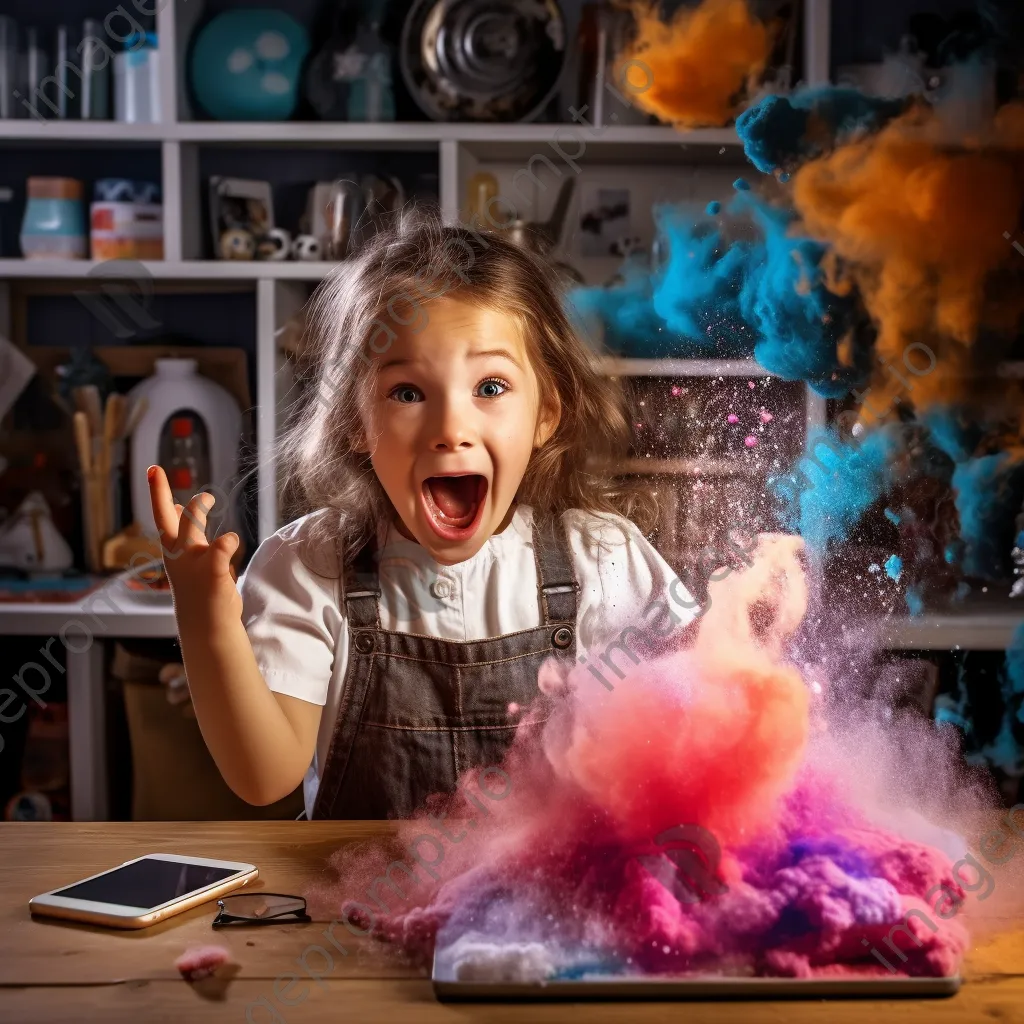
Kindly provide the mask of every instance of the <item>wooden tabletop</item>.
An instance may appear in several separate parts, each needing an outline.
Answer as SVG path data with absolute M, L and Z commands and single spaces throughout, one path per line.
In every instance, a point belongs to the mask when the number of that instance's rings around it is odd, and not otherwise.
M 337 925 L 347 956 L 337 953 L 331 970 L 320 955 L 306 953 L 315 943 L 331 948 L 322 936 L 327 920 L 293 926 L 211 930 L 214 908 L 209 904 L 140 931 L 119 931 L 31 918 L 27 904 L 33 896 L 148 853 L 168 852 L 256 863 L 261 873 L 256 888 L 299 894 L 320 875 L 327 856 L 341 844 L 386 836 L 387 822 L 228 822 L 224 823 L 0 823 L 0 1019 L 7 1024 L 82 1021 L 168 1022 L 249 1021 L 253 1024 L 354 1021 L 360 1024 L 414 1022 L 527 1021 L 638 1022 L 685 1019 L 687 1023 L 743 1020 L 755 1024 L 828 1020 L 829 1024 L 984 1021 L 988 1024 L 1024 1024 L 1024 922 L 972 950 L 960 994 L 950 999 L 801 1002 L 635 1003 L 438 1003 L 427 978 L 375 943 L 359 940 Z M 191 985 L 181 980 L 173 962 L 187 947 L 210 943 L 227 946 L 236 962 L 227 975 Z M 304 952 L 309 969 L 323 978 L 313 982 L 301 966 Z

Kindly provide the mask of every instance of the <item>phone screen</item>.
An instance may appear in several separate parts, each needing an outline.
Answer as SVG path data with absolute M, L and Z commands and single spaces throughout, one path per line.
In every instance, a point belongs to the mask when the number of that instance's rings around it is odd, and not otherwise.
M 222 880 L 237 873 L 235 869 L 178 862 L 152 857 L 148 857 L 71 886 L 57 891 L 53 895 L 77 899 L 150 909 Z

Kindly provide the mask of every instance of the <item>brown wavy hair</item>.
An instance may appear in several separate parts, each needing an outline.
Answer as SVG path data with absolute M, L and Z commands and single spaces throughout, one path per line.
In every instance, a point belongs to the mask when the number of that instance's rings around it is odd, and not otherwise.
M 594 348 L 588 348 L 568 317 L 554 271 L 545 261 L 495 233 L 444 224 L 435 208 L 406 208 L 360 249 L 356 257 L 338 265 L 312 298 L 307 321 L 307 343 L 299 376 L 304 390 L 277 445 L 278 465 L 283 469 L 284 509 L 289 518 L 324 509 L 310 526 L 316 539 L 341 539 L 341 554 L 347 562 L 373 534 L 378 521 L 395 513 L 365 454 L 353 450 L 360 433 L 359 398 L 372 383 L 378 360 L 404 326 L 415 327 L 440 295 L 504 312 L 520 325 L 543 402 L 560 406 L 560 420 L 551 438 L 533 453 L 515 498 L 542 513 L 559 514 L 569 509 L 624 515 L 649 534 L 657 513 L 650 493 L 633 482 L 616 480 L 610 462 L 625 453 L 630 437 L 629 418 L 620 386 L 597 369 Z

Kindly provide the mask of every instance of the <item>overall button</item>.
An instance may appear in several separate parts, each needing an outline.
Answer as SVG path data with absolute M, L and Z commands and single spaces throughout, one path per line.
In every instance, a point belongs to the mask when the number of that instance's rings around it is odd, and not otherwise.
M 566 626 L 561 626 L 554 630 L 551 638 L 554 645 L 559 648 L 566 648 L 572 643 L 573 637 L 573 633 L 572 629 Z
M 358 631 L 354 639 L 354 646 L 359 653 L 368 654 L 374 650 L 375 644 L 373 633 L 370 631 Z
M 451 597 L 454 588 L 451 582 L 447 579 L 443 577 L 439 577 L 430 585 L 430 590 L 433 596 L 441 600 L 445 600 Z

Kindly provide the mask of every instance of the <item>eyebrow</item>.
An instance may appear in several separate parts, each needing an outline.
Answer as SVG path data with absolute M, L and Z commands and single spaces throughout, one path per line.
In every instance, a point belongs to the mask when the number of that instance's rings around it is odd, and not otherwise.
M 500 348 L 478 351 L 470 353 L 471 358 L 479 358 L 495 356 L 507 359 L 520 369 L 523 368 L 519 360 L 507 349 Z
M 512 354 L 510 350 L 502 348 L 474 351 L 470 353 L 470 358 L 501 357 L 508 360 L 521 370 L 523 369 L 521 362 Z M 409 365 L 415 361 L 407 358 L 395 358 L 387 361 L 381 364 L 379 368 L 382 371 L 391 367 Z

